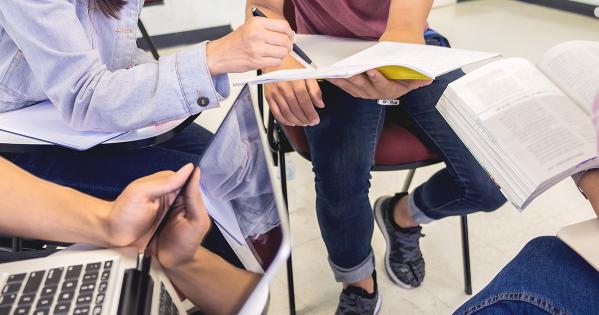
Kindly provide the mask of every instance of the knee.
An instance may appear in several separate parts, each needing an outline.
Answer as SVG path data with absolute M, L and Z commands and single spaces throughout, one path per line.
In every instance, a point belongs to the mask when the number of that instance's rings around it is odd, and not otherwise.
M 483 174 L 471 183 L 465 190 L 465 196 L 472 209 L 474 209 L 478 211 L 491 212 L 502 206 L 506 201 L 506 199 L 494 181 L 485 174 Z
M 541 236 L 533 239 L 527 243 L 521 251 L 521 255 L 530 255 L 536 253 L 540 253 L 543 255 L 550 252 L 556 252 L 562 249 L 568 247 L 560 240 L 554 236 Z

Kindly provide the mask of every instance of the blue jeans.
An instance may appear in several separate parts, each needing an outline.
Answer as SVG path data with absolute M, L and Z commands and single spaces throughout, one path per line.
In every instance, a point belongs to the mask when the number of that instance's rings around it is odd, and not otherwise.
M 10 154 L 4 156 L 22 168 L 39 177 L 58 184 L 70 187 L 97 197 L 107 199 L 114 199 L 131 182 L 141 177 L 165 170 L 177 170 L 184 165 L 191 162 L 197 163 L 208 142 L 212 138 L 212 134 L 193 122 L 171 139 L 159 145 L 136 150 L 98 152 L 94 151 L 87 152 L 65 151 L 58 152 L 23 154 Z
M 556 237 L 540 237 L 529 242 L 517 256 L 494 278 L 488 286 L 458 309 L 454 314 L 459 315 L 475 314 L 481 315 L 527 314 L 531 315 L 542 314 L 599 314 L 599 272 L 586 262 L 571 249 Z
M 316 207 L 321 233 L 328 251 L 329 261 L 338 282 L 356 282 L 371 276 L 374 266 L 371 245 L 374 223 L 372 209 L 368 195 L 376 145 L 385 120 L 408 116 L 402 123 L 409 124 L 418 137 L 445 161 L 446 168 L 433 175 L 428 181 L 415 189 L 409 200 L 410 209 L 419 224 L 450 216 L 463 215 L 478 211 L 493 211 L 506 201 L 496 186 L 434 107 L 449 83 L 463 76 L 463 72 L 459 70 L 437 78 L 431 85 L 414 91 L 400 98 L 401 105 L 391 107 L 379 106 L 376 101 L 356 98 L 327 82 L 321 84 L 325 108 L 318 110 L 321 123 L 305 129 L 310 147 L 317 195 Z M 443 45 L 447 41 L 439 35 L 426 37 L 428 45 Z

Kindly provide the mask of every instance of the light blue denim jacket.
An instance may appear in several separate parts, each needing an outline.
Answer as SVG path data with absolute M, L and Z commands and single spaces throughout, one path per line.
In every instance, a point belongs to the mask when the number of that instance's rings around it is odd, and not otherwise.
M 204 43 L 187 48 L 174 55 L 162 58 L 157 62 L 136 47 L 138 17 L 144 0 L 128 0 L 118 20 L 104 16 L 93 0 L 0 0 L 0 112 L 18 109 L 49 99 L 57 108 L 66 122 L 73 128 L 80 130 L 107 131 L 126 131 L 181 118 L 215 107 L 229 94 L 229 83 L 226 75 L 211 77 L 207 66 Z

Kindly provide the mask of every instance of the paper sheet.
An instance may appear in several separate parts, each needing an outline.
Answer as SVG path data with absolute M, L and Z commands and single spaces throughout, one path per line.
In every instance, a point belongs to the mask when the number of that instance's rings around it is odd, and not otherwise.
M 58 145 L 81 151 L 86 150 L 116 137 L 124 133 L 81 132 L 70 128 L 63 120 L 58 110 L 48 101 L 33 106 L 18 110 L 0 114 L 0 129 L 12 133 Z

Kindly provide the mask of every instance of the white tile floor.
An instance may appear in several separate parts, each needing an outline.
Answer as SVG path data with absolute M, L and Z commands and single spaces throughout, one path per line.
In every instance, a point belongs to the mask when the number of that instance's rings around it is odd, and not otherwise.
M 599 41 L 599 19 L 592 18 L 508 0 L 480 0 L 434 9 L 430 18 L 431 26 L 447 36 L 455 47 L 502 52 L 506 57 L 519 56 L 535 61 L 550 47 L 563 41 L 578 39 Z M 520 213 L 508 204 L 493 213 L 470 215 L 470 228 L 473 282 L 474 290 L 478 291 L 532 238 L 542 235 L 554 235 L 560 227 L 593 217 L 592 209 L 580 195 L 570 180 L 556 186 L 538 199 L 525 212 Z M 422 241 L 422 248 L 427 264 L 427 275 L 422 287 L 408 291 L 396 287 L 383 275 L 381 262 L 384 254 L 384 241 L 381 234 L 376 230 L 372 243 L 377 257 L 383 303 L 382 314 L 448 314 L 469 298 L 463 292 L 463 280 L 459 223 L 458 218 L 450 218 L 427 225 L 424 229 L 426 236 Z M 288 159 L 294 178 L 289 182 L 291 223 L 293 239 L 293 259 L 295 271 L 297 309 L 299 314 L 334 314 L 340 288 L 334 281 L 326 260 L 326 254 L 316 221 L 314 206 L 315 195 L 310 164 L 296 154 L 289 154 Z M 399 190 L 407 172 L 373 173 L 371 198 Z M 283 268 L 272 285 L 270 314 L 284 314 L 288 312 L 288 299 L 285 269 Z M 221 108 L 202 114 L 197 122 L 214 130 L 218 125 L 229 102 Z M 422 182 L 442 167 L 438 165 L 420 169 L 416 174 L 413 187 Z

